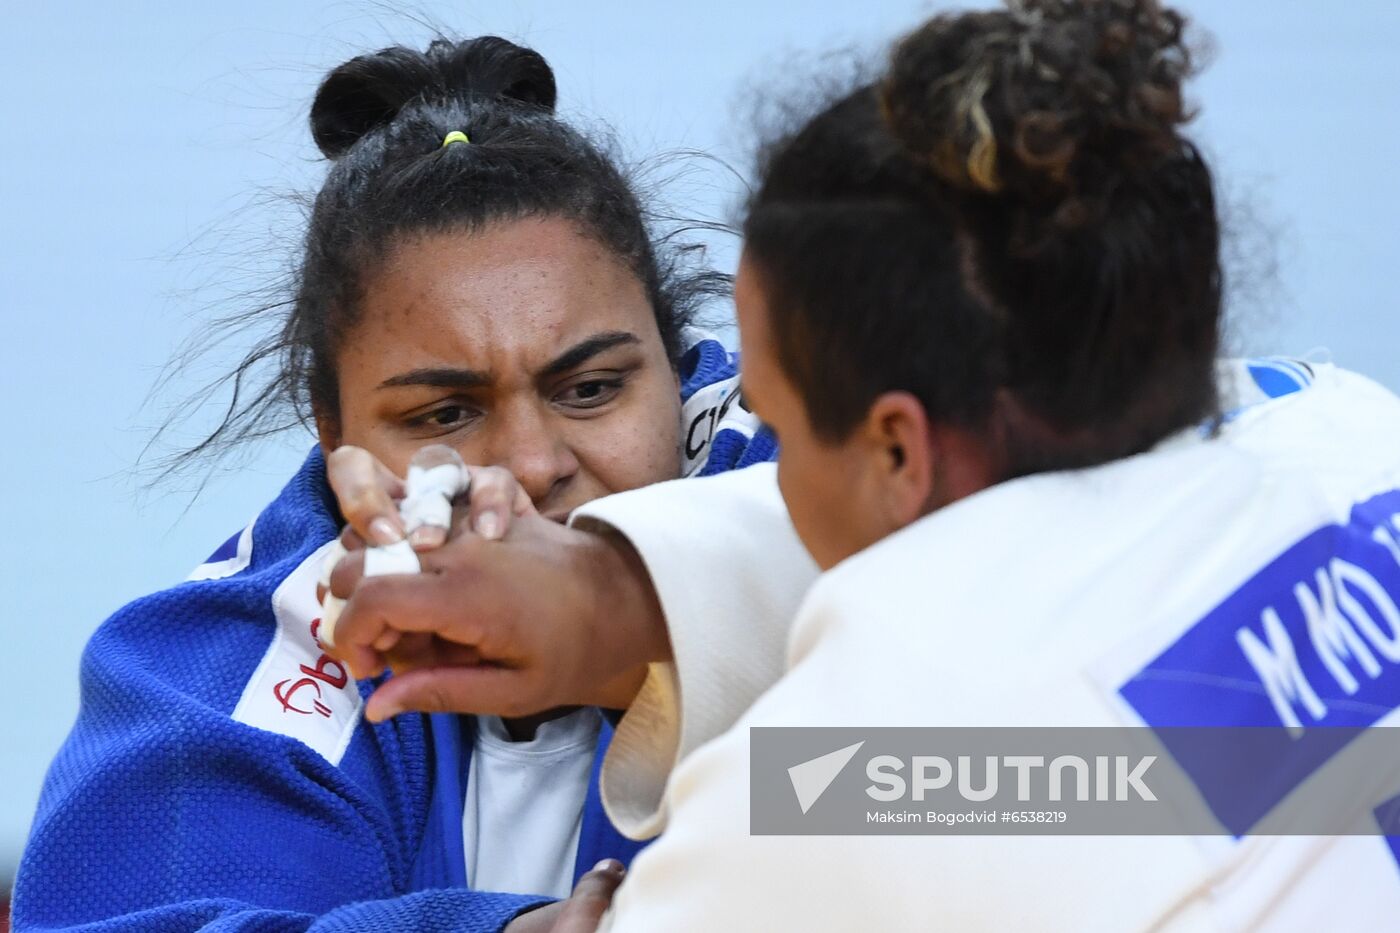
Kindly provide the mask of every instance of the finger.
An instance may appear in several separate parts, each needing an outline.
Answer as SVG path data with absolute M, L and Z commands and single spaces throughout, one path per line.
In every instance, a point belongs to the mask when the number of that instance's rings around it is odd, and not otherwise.
M 394 629 L 389 629 L 376 640 L 372 646 L 376 652 L 390 658 L 391 667 L 393 664 L 392 651 L 401 641 L 404 634 Z
M 423 524 L 409 532 L 409 540 L 415 551 L 424 552 L 436 549 L 446 542 L 448 535 L 448 529 L 430 524 Z
M 391 648 L 384 652 L 393 673 L 397 676 L 415 669 L 434 666 L 440 653 L 435 650 L 438 640 L 429 633 L 403 633 L 391 629 L 396 640 Z M 474 662 L 476 657 L 472 657 L 469 661 Z M 381 638 L 378 644 L 386 640 Z
M 467 491 L 470 483 L 470 475 L 455 449 L 443 445 L 431 445 L 418 451 L 411 460 L 405 485 L 406 496 L 399 507 L 406 527 L 411 534 L 422 530 L 413 541 L 416 548 L 427 549 L 441 545 L 447 538 L 447 530 L 451 524 L 453 499 Z
M 405 530 L 394 498 L 404 495 L 404 484 L 371 454 L 362 448 L 347 445 L 335 449 L 327 458 L 327 478 L 336 496 L 342 513 L 346 520 L 364 540 L 377 545 L 385 545 L 397 542 L 405 536 Z
M 436 574 L 400 574 L 362 578 L 354 590 L 337 621 L 334 636 L 338 656 L 348 664 L 356 677 L 371 675 L 382 669 L 382 659 L 373 646 L 390 630 L 439 634 L 451 641 L 472 646 L 480 644 L 482 634 L 474 613 L 464 613 Z
M 331 595 L 323 602 L 322 617 L 318 635 L 323 645 L 336 657 L 345 662 L 355 677 L 362 678 L 377 675 L 390 662 L 386 654 L 400 642 L 402 633 L 380 618 L 375 620 L 377 626 L 372 630 L 367 628 L 364 619 L 364 596 L 357 602 L 354 598 L 364 583 L 394 578 L 390 577 L 371 578 L 363 574 L 364 557 L 373 551 L 362 551 L 346 557 L 332 575 Z M 345 621 L 348 617 L 354 623 L 347 638 Z M 350 611 L 352 606 L 360 607 L 354 612 Z
M 469 666 L 481 663 L 481 655 L 475 648 L 456 644 L 424 633 L 398 633 L 398 640 L 392 650 L 385 653 L 395 676 L 401 676 L 411 671 L 436 667 L 459 666 Z
M 433 667 L 410 671 L 389 679 L 373 693 L 366 704 L 365 715 L 371 722 L 380 722 L 406 711 L 469 713 L 507 717 L 518 717 L 544 711 L 553 705 L 537 699 L 533 681 L 520 670 L 482 663 L 475 666 Z
M 364 575 L 365 549 L 344 554 L 332 567 L 327 581 L 329 590 L 333 595 L 342 599 L 349 598 Z
M 353 553 L 353 558 L 343 570 L 340 566 L 348 556 L 338 539 L 330 548 L 323 566 L 322 577 L 317 589 L 322 608 L 320 638 L 323 645 L 334 648 L 340 614 L 345 607 L 345 598 L 352 594 L 361 578 L 394 574 L 417 574 L 421 569 L 421 562 L 408 541 L 402 540 L 393 545 L 367 548 Z M 382 649 L 377 641 L 374 646 L 382 654 Z
M 409 633 L 402 636 L 396 655 L 404 664 L 404 671 L 434 667 L 474 666 L 482 663 L 481 654 L 476 648 L 447 641 L 437 637 L 420 633 Z
M 504 536 L 509 528 L 513 517 L 533 510 L 533 504 L 513 474 L 501 467 L 471 467 L 470 513 L 469 522 L 471 529 L 487 540 L 495 540 Z
M 396 676 L 417 667 L 430 666 L 432 655 L 433 636 L 425 633 L 406 633 L 390 630 L 394 637 L 393 644 L 383 652 L 392 671 Z M 376 643 L 376 647 L 387 639 L 381 638 Z
M 417 574 L 422 568 L 422 562 L 406 541 L 401 541 L 396 544 L 385 547 L 371 547 L 347 554 L 337 546 L 332 548 L 323 567 L 321 582 L 336 597 L 348 599 L 362 578 L 385 575 Z
M 582 876 L 555 923 L 552 933 L 594 933 L 625 876 L 625 870 L 621 863 L 612 859 L 606 859 Z
M 322 565 L 322 571 L 317 586 L 317 601 L 325 608 L 327 596 L 331 596 L 331 581 L 335 568 L 351 552 L 363 551 L 366 546 L 362 538 L 352 527 L 347 525 L 342 530 L 337 540 L 338 547 L 329 551 Z M 342 596 L 346 595 L 353 586 L 353 581 L 348 584 L 349 588 L 343 591 Z M 337 614 L 342 606 L 336 608 L 335 613 Z
M 323 558 L 316 588 L 316 597 L 322 611 L 316 636 L 325 646 L 334 645 L 334 628 L 340 612 L 343 607 L 343 600 L 330 592 L 331 579 L 335 570 L 348 552 L 338 538 L 328 548 Z

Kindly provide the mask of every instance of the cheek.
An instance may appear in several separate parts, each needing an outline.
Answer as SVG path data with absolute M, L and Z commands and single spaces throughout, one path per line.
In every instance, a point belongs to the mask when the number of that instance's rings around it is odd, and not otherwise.
M 846 465 L 842 458 L 823 448 L 793 448 L 788 444 L 782 448 L 778 472 L 781 491 L 795 528 L 804 545 L 822 568 L 826 569 L 858 549 L 863 517 L 860 489 L 846 474 Z
M 408 441 L 393 432 L 386 430 L 376 422 L 361 420 L 348 420 L 342 429 L 341 444 L 364 448 L 399 477 L 405 476 L 410 460 L 424 442 Z
M 778 472 L 780 490 L 794 525 L 805 545 L 814 555 L 824 550 L 831 533 L 825 521 L 832 513 L 824 501 L 825 495 L 823 470 L 809 452 L 788 443 L 780 449 Z
M 624 491 L 679 477 L 680 470 L 679 439 L 680 404 L 678 396 L 668 381 L 636 394 L 630 404 L 603 418 L 575 423 L 572 432 L 574 439 L 573 448 L 580 465 L 580 473 L 595 484 L 602 494 Z
M 342 399 L 340 425 L 340 444 L 364 448 L 398 476 L 405 476 L 410 459 L 425 442 L 408 438 L 381 419 L 379 414 L 362 395 L 342 390 Z
M 337 375 L 338 442 L 342 445 L 359 447 L 366 450 L 399 475 L 403 475 L 411 449 L 405 456 L 390 433 L 385 431 L 374 409 L 373 387 L 376 383 L 366 362 L 357 349 L 364 341 L 377 339 L 379 334 L 360 325 L 346 337 L 351 343 L 340 353 L 336 361 Z

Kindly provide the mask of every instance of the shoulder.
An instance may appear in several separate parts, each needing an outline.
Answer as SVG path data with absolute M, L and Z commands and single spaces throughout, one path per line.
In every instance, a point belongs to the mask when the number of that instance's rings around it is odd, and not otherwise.
M 315 453 L 275 499 L 249 525 L 213 553 L 186 581 L 129 603 L 101 625 L 90 642 L 83 658 L 83 715 L 121 719 L 165 716 L 192 704 L 216 716 L 301 739 L 330 759 L 341 751 L 358 716 L 361 696 L 343 668 L 321 652 L 314 633 L 320 614 L 315 592 L 322 562 L 337 530 L 324 487 L 324 467 Z

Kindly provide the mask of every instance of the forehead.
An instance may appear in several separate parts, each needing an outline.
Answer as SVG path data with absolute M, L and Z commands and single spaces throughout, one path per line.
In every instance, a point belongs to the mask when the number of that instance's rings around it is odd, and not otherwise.
M 486 361 L 491 356 L 549 357 L 556 350 L 602 330 L 628 330 L 644 338 L 655 327 L 652 309 L 639 280 L 620 258 L 568 220 L 556 218 L 530 218 L 491 225 L 479 231 L 416 236 L 397 243 L 365 285 L 356 331 L 378 354 L 391 353 L 398 346 L 415 346 L 446 358 Z

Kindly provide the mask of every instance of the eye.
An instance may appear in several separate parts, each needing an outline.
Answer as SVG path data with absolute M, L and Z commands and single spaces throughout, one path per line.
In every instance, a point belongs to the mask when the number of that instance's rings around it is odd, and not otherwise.
M 555 401 L 570 408 L 581 409 L 597 408 L 613 400 L 623 388 L 625 380 L 619 376 L 592 376 L 583 378 L 567 385 L 556 394 Z
M 460 428 L 477 419 L 481 415 L 478 410 L 456 402 L 449 402 L 405 418 L 405 424 L 410 427 L 433 433 L 443 433 Z
M 447 406 L 435 410 L 427 415 L 426 422 L 441 426 L 454 424 L 463 419 L 466 410 L 459 406 Z

